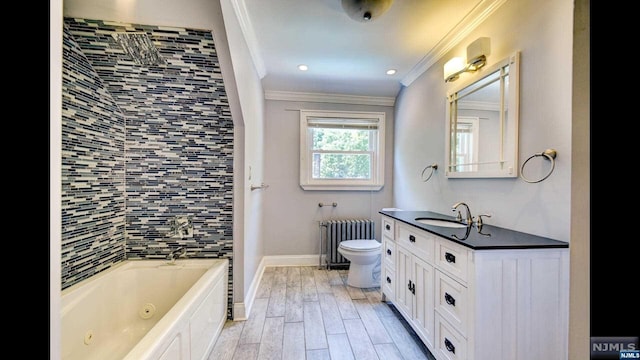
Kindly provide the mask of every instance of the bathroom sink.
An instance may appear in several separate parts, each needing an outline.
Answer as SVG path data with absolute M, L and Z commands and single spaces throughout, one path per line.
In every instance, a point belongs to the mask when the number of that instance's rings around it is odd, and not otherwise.
M 463 228 L 467 226 L 466 224 L 451 220 L 431 218 L 417 218 L 414 220 L 422 224 L 442 227 L 459 228 Z

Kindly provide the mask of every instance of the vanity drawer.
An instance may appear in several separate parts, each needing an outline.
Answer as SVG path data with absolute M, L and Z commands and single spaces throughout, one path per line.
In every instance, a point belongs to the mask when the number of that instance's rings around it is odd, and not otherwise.
M 436 244 L 436 265 L 437 267 L 460 281 L 463 285 L 467 286 L 468 276 L 468 268 L 469 250 L 465 247 L 448 240 L 437 239 Z
M 396 252 L 395 247 L 395 242 L 394 242 L 387 237 L 383 235 L 383 255 L 384 263 L 389 266 L 393 267 L 395 263 Z
M 395 239 L 395 221 L 385 216 L 382 216 L 382 233 L 383 235 L 388 237 L 391 239 Z
M 394 268 L 389 266 L 383 266 L 383 271 L 381 279 L 381 288 L 386 297 L 386 300 L 393 302 L 395 301 L 395 281 L 396 281 Z
M 447 319 L 449 323 L 465 337 L 467 336 L 469 302 L 468 289 L 464 286 L 439 270 L 435 270 L 435 309 L 443 318 Z
M 458 359 L 460 360 L 467 359 L 467 343 L 465 338 L 459 333 L 443 318 L 436 312 L 435 319 L 435 350 L 434 354 L 437 359 L 442 360 L 454 360 Z
M 434 245 L 436 237 L 420 230 L 415 230 L 411 227 L 400 224 L 398 226 L 398 237 L 396 241 L 404 246 L 412 253 L 423 260 L 432 263 L 434 260 Z

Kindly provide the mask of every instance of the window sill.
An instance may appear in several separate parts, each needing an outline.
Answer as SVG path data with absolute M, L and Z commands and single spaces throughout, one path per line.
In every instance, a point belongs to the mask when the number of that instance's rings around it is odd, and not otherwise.
M 381 190 L 384 185 L 383 184 L 363 185 L 328 185 L 324 184 L 320 185 L 305 184 L 301 184 L 302 189 L 306 191 L 326 190 L 347 191 L 376 191 Z

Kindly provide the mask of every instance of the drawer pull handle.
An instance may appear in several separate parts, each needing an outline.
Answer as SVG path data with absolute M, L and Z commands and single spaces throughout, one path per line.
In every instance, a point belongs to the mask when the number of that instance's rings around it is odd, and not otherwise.
M 409 291 L 411 291 L 415 296 L 415 283 L 412 283 L 411 279 L 410 281 L 409 279 L 408 287 Z
M 455 346 L 446 338 L 445 337 L 444 343 L 447 350 L 455 354 Z
M 388 224 L 386 224 L 385 227 L 386 230 L 390 230 L 390 225 Z
M 416 240 L 414 235 L 410 235 L 409 237 L 409 241 L 411 242 L 415 242 Z
M 389 283 L 390 285 L 391 281 L 390 277 L 388 277 L 387 275 L 386 279 L 388 284 Z
M 389 249 L 386 250 L 388 251 L 386 251 L 388 255 L 391 255 L 392 253 L 393 252 Z
M 455 298 L 453 297 L 449 294 L 445 292 L 445 293 L 444 297 L 446 302 L 450 305 L 455 306 Z
M 447 262 L 451 263 L 455 263 L 455 256 L 452 254 L 448 252 L 446 253 L 445 254 L 445 258 Z

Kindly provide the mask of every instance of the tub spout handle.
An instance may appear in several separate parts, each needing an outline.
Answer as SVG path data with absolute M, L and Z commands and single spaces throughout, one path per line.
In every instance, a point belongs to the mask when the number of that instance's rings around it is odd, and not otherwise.
M 170 252 L 168 256 L 167 255 L 167 260 L 169 260 L 171 264 L 175 263 L 175 260 L 181 257 L 186 256 L 186 248 L 182 247 L 178 247 L 178 248 Z

